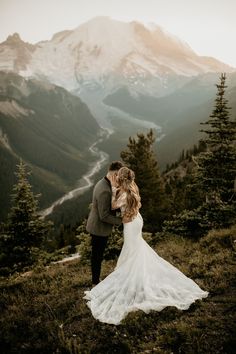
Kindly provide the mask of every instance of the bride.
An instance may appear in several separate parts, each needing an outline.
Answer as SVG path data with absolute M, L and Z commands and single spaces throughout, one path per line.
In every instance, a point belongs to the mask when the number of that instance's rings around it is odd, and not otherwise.
M 203 290 L 192 280 L 184 275 L 182 272 L 159 256 L 147 243 L 142 236 L 143 219 L 139 211 L 141 204 L 138 186 L 135 182 L 135 176 L 133 171 L 127 167 L 123 167 L 118 171 L 117 180 L 117 186 L 112 186 L 112 209 L 120 208 L 124 227 L 124 243 L 114 271 L 110 274 L 101 282 L 89 291 L 85 291 L 84 299 L 88 300 L 87 304 L 95 318 L 102 322 L 118 325 L 127 314 L 132 311 L 141 310 L 147 313 L 153 310 L 160 311 L 168 306 L 174 306 L 181 310 L 186 310 L 195 300 L 204 298 L 208 296 L 208 292 Z

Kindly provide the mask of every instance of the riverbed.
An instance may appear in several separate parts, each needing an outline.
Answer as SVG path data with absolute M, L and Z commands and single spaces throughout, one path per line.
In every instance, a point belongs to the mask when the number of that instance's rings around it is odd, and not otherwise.
M 109 160 L 109 155 L 103 151 L 99 150 L 97 147 L 98 144 L 107 139 L 108 139 L 113 132 L 110 128 L 101 128 L 98 138 L 89 148 L 91 154 L 97 157 L 97 161 L 93 163 L 93 165 L 88 167 L 88 172 L 79 179 L 77 183 L 79 186 L 70 191 L 51 204 L 51 206 L 45 209 L 40 211 L 40 214 L 43 218 L 52 213 L 54 207 L 60 205 L 67 200 L 71 199 L 80 195 L 87 191 L 93 184 L 93 178 Z

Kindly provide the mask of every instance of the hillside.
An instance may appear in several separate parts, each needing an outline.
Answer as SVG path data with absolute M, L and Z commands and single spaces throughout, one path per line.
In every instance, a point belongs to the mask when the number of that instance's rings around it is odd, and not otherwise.
M 182 311 L 169 307 L 160 312 L 153 312 L 146 314 L 141 311 L 130 313 L 120 326 L 107 325 L 94 320 L 82 297 L 84 291 L 90 287 L 90 268 L 77 260 L 66 263 L 36 266 L 32 272 L 17 274 L 8 279 L 1 279 L 0 287 L 1 295 L 1 336 L 0 342 L 2 353 L 55 353 L 71 353 L 75 354 L 90 353 L 104 354 L 115 353 L 144 353 L 175 354 L 179 353 L 192 354 L 233 354 L 235 346 L 235 304 L 236 300 L 235 265 L 235 237 L 236 231 L 235 226 L 230 229 L 212 231 L 199 241 L 195 242 L 190 239 L 184 239 L 178 236 L 158 235 L 152 240 L 155 249 L 161 257 L 170 262 L 195 281 L 203 288 L 210 292 L 208 298 L 195 302 L 187 311 Z M 103 270 L 103 277 L 109 274 L 114 268 L 116 260 L 104 262 Z M 43 257 L 44 265 L 47 258 Z
M 0 192 L 2 197 L 0 201 L 1 218 L 5 217 L 9 204 L 9 196 L 14 180 L 14 172 L 16 168 L 16 163 L 21 157 L 32 170 L 31 181 L 34 191 L 42 193 L 41 207 L 45 206 L 72 188 L 81 176 L 87 171 L 88 163 L 94 161 L 94 157 L 87 149 L 97 138 L 100 128 L 87 107 L 81 100 L 64 89 L 47 82 L 33 79 L 25 79 L 17 74 L 0 72 L 0 162 L 2 170 L 0 177 Z
M 164 169 L 167 163 L 171 163 L 177 159 L 182 149 L 187 149 L 197 142 L 201 136 L 200 129 L 200 123 L 206 120 L 209 116 L 213 108 L 216 91 L 215 83 L 218 82 L 218 73 L 207 73 L 191 79 L 184 85 L 173 93 L 164 97 L 156 97 L 140 95 L 137 97 L 132 96 L 127 87 L 122 88 L 112 94 L 107 96 L 104 100 L 105 104 L 119 109 L 126 112 L 140 120 L 149 120 L 161 126 L 164 137 L 156 143 L 156 149 L 161 169 Z M 232 108 L 231 113 L 233 119 L 236 119 L 236 103 L 235 99 L 236 83 L 236 73 L 228 74 L 226 98 L 229 100 L 229 104 Z

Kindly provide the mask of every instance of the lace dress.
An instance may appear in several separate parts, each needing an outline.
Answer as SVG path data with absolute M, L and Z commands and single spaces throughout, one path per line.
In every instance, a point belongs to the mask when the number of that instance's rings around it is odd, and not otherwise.
M 204 298 L 208 296 L 208 292 L 201 289 L 194 281 L 187 277 L 175 267 L 158 255 L 147 243 L 142 236 L 143 219 L 139 212 L 136 217 L 130 222 L 124 224 L 124 243 L 114 271 L 110 274 L 101 282 L 89 291 L 85 291 L 84 299 L 88 300 L 87 305 L 91 310 L 93 317 L 102 322 L 119 325 L 128 313 L 132 311 L 141 310 L 147 313 L 152 310 L 159 311 L 168 306 L 174 306 L 181 310 L 186 310 L 195 300 Z M 112 200 L 114 209 L 120 207 L 123 214 L 126 206 L 126 195 L 124 192 L 116 201 L 115 196 L 115 189 L 113 189 L 113 195 Z

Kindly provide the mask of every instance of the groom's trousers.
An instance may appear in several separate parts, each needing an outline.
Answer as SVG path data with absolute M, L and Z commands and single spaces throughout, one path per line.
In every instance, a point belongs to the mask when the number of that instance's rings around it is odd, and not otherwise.
M 108 237 L 99 236 L 91 234 L 92 240 L 91 238 L 92 250 L 91 262 L 92 276 L 92 283 L 94 284 L 98 284 L 100 280 L 101 266 L 101 265 L 103 258 L 104 251 L 107 243 Z

